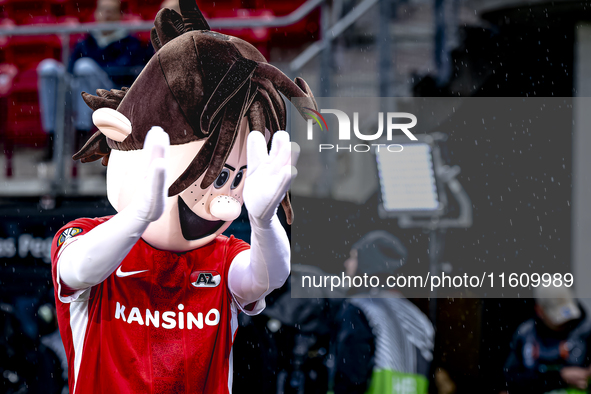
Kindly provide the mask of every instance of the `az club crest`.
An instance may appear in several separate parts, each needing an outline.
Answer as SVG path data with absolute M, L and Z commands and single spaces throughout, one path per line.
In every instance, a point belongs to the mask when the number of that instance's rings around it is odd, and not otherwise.
M 196 271 L 191 274 L 190 279 L 191 283 L 194 287 L 217 287 L 221 282 L 221 276 L 218 272 L 214 271 Z

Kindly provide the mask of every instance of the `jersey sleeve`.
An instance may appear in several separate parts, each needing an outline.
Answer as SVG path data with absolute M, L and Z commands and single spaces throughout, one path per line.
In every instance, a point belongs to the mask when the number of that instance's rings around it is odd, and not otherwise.
M 226 258 L 227 263 L 226 271 L 228 271 L 231 263 L 238 254 L 246 250 L 250 250 L 250 245 L 242 240 L 238 239 L 231 235 L 228 239 Z
M 58 231 L 52 240 L 51 251 L 52 278 L 57 298 L 64 303 L 69 303 L 77 300 L 78 298 L 85 290 L 75 290 L 70 288 L 62 282 L 59 276 L 59 258 L 62 252 L 71 244 L 77 241 L 79 237 L 84 235 L 100 224 L 111 218 L 105 217 L 103 218 L 83 218 L 72 221 Z
M 225 272 L 225 277 L 228 278 L 229 269 L 232 262 L 240 253 L 250 249 L 250 245 L 243 241 L 232 236 L 227 241 L 226 261 Z M 228 289 L 234 302 L 240 311 L 250 316 L 256 315 L 262 312 L 266 306 L 264 298 L 255 302 L 246 305 L 242 305 L 231 292 L 229 288 Z

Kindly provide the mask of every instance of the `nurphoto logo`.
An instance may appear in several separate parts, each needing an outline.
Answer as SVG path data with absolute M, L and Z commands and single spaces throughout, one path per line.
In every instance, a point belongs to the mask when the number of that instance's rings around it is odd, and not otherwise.
M 359 112 L 353 112 L 353 127 L 351 127 L 351 121 L 349 117 L 345 112 L 335 109 L 321 109 L 320 112 L 310 108 L 306 107 L 304 108 L 310 112 L 305 113 L 311 117 L 307 122 L 307 139 L 312 140 L 314 136 L 314 132 L 313 121 L 315 121 L 322 132 L 329 132 L 328 124 L 322 114 L 332 114 L 337 117 L 338 125 L 338 136 L 340 141 L 351 141 L 351 130 L 353 130 L 354 135 L 358 140 L 367 141 L 375 141 L 382 137 L 384 130 L 384 112 L 378 112 L 378 130 L 372 134 L 363 134 L 359 128 Z M 410 113 L 402 112 L 388 112 L 385 117 L 386 119 L 386 140 L 391 141 L 395 130 L 400 130 L 411 140 L 415 141 L 418 139 L 408 130 L 417 125 L 417 120 L 416 116 Z M 330 150 L 354 152 L 367 152 L 371 151 L 373 146 L 379 153 L 381 147 L 385 147 L 388 152 L 396 153 L 403 151 L 403 146 L 399 144 L 360 144 L 350 145 L 319 144 L 319 152 L 326 150 Z M 400 121 L 400 119 L 406 119 L 411 121 L 406 123 L 394 123 Z

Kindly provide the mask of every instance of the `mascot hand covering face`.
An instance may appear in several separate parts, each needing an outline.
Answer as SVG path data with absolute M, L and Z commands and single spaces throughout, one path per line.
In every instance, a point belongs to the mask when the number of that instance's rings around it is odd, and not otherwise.
M 311 91 L 302 79 L 291 80 L 267 61 L 250 43 L 212 31 L 193 0 L 180 0 L 181 14 L 164 8 L 157 15 L 151 37 L 156 53 L 130 89 L 97 91 L 97 96 L 83 93 L 84 100 L 94 110 L 93 121 L 99 129 L 73 158 L 87 162 L 101 159 L 107 167 L 107 197 L 118 213 L 111 217 L 77 219 L 58 231 L 52 246 L 52 269 L 61 335 L 68 355 L 70 393 L 102 393 L 112 390 L 123 393 L 230 393 L 232 388 L 232 346 L 238 325 L 237 313 L 258 314 L 265 308 L 265 296 L 283 284 L 289 273 L 290 244 L 275 212 L 281 203 L 291 224 L 292 210 L 286 193 L 295 173 L 298 150 L 285 131 L 286 109 L 280 92 L 289 99 L 297 97 L 304 107 L 317 108 Z M 247 208 L 252 229 L 251 246 L 238 239 L 221 235 L 239 215 L 243 202 Z

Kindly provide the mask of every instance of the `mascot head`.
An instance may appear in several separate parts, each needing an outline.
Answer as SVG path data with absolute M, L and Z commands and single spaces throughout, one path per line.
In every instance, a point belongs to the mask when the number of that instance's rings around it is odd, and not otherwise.
M 303 116 L 303 107 L 317 108 L 314 98 L 306 82 L 298 77 L 293 81 L 268 62 L 257 49 L 241 39 L 211 31 L 206 21 L 193 0 L 180 0 L 181 14 L 169 9 L 161 9 L 156 18 L 150 37 L 156 53 L 130 88 L 119 90 L 97 90 L 97 97 L 83 92 L 84 101 L 94 110 L 93 121 L 99 129 L 73 158 L 86 163 L 100 159 L 107 167 L 107 190 L 109 200 L 117 211 L 124 209 L 133 198 L 146 168 L 141 152 L 146 135 L 153 126 L 159 126 L 169 135 L 171 144 L 168 161 L 168 197 L 164 214 L 149 226 L 141 238 L 156 248 L 173 251 L 186 251 L 205 245 L 225 230 L 240 213 L 242 204 L 242 190 L 246 173 L 246 136 L 253 129 L 265 133 L 269 137 L 286 127 L 286 108 L 280 92 L 289 99 L 293 97 L 303 98 L 298 109 Z M 293 216 L 287 195 L 282 204 L 289 223 Z

